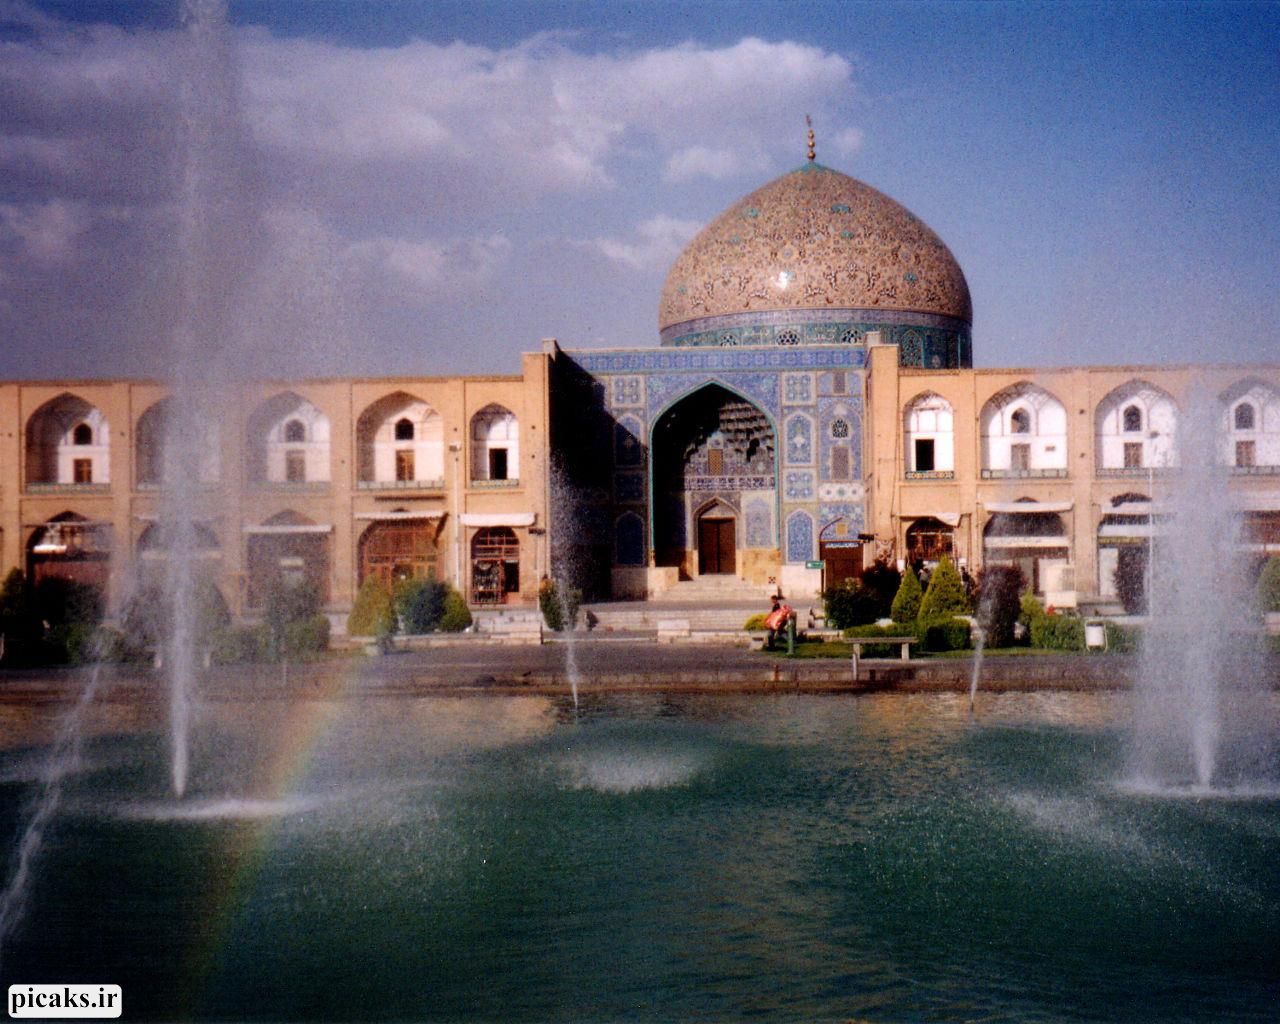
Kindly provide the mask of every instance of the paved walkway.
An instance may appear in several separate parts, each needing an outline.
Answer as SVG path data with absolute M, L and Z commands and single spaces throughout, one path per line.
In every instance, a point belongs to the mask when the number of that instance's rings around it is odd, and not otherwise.
M 198 693 L 205 700 L 237 700 L 321 696 L 344 697 L 465 694 L 471 693 L 568 695 L 575 680 L 579 693 L 634 691 L 733 693 L 811 692 L 850 693 L 887 690 L 967 692 L 971 680 L 972 659 L 861 660 L 858 679 L 853 679 L 850 662 L 844 659 L 789 659 L 730 645 L 665 644 L 604 637 L 536 645 L 503 645 L 485 641 L 376 656 L 357 654 L 307 664 L 218 666 L 202 674 Z M 1041 689 L 1101 689 L 1127 686 L 1134 661 L 1118 655 L 1024 657 L 991 657 L 984 662 L 981 684 L 983 691 Z M 0 702 L 68 701 L 83 688 L 88 669 L 0 673 Z M 161 699 L 167 682 L 156 671 L 129 666 L 105 666 L 100 700 L 149 701 Z

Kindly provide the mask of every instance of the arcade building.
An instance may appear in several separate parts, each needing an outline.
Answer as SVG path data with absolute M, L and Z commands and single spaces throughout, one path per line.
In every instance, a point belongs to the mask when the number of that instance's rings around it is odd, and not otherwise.
M 256 382 L 221 396 L 219 422 L 203 424 L 207 457 L 199 472 L 198 555 L 236 615 L 254 616 L 273 580 L 311 580 L 339 629 L 364 578 L 435 577 L 453 582 L 475 607 L 533 606 L 544 575 L 571 579 L 594 601 L 716 594 L 761 597 L 777 589 L 801 602 L 876 562 L 931 563 L 948 554 L 973 573 L 992 563 L 1015 563 L 1049 604 L 1119 610 L 1116 579 L 1140 580 L 1163 527 L 1163 501 L 1178 473 L 1193 391 L 1211 397 L 1213 444 L 1229 480 L 1222 500 L 1241 515 L 1241 544 L 1259 560 L 1280 550 L 1280 365 L 1063 367 L 1050 369 L 973 369 L 973 310 L 963 271 L 942 240 L 904 206 L 867 185 L 811 160 L 735 202 L 693 239 L 671 268 L 658 303 L 659 345 L 644 348 L 570 351 L 548 338 L 512 375 Z M 69 577 L 102 587 L 112 610 L 165 563 L 165 438 L 182 413 L 159 381 L 0 382 L 0 570 Z

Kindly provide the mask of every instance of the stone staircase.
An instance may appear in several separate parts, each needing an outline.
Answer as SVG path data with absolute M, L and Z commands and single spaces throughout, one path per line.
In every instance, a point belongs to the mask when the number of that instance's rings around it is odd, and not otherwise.
M 768 604 L 757 602 L 748 606 L 683 607 L 674 603 L 648 602 L 650 603 L 596 604 L 588 606 L 598 621 L 593 632 L 598 634 L 612 632 L 655 632 L 662 621 L 687 620 L 692 631 L 739 632 L 750 615 L 768 610 Z
M 665 604 L 672 603 L 719 603 L 760 604 L 767 609 L 772 587 L 749 583 L 735 576 L 725 575 L 709 575 L 680 581 L 674 587 L 651 599 L 651 603 Z

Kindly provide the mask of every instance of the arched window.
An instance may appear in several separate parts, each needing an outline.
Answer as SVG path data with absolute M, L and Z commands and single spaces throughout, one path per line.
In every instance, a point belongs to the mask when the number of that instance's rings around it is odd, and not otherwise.
M 327 416 L 317 407 L 296 393 L 284 392 L 265 400 L 251 415 L 246 428 L 248 478 L 257 483 L 321 484 L 330 481 L 330 425 Z
M 1242 402 L 1235 407 L 1234 414 L 1234 426 L 1236 430 L 1255 430 L 1256 416 L 1254 406 L 1247 402 Z
M 1176 441 L 1178 426 L 1178 409 L 1170 395 L 1150 382 L 1132 379 L 1105 396 L 1095 409 L 1096 470 L 1105 475 L 1145 474 L 1153 470 L 1172 468 L 1178 464 Z
M 509 410 L 497 404 L 491 404 L 476 413 L 471 420 L 472 456 L 471 475 L 472 481 L 517 481 L 519 474 L 519 425 L 516 416 Z
M 373 487 L 390 484 L 443 486 L 445 474 L 444 461 L 445 446 L 443 424 L 440 414 L 419 397 L 399 391 L 382 397 L 361 412 L 356 425 L 357 459 L 357 478 L 361 487 Z
M 984 405 L 980 414 L 982 473 L 985 478 L 1029 476 L 1066 476 L 1068 471 L 1067 446 L 1067 419 L 1065 407 L 1052 393 L 1028 381 L 1021 381 L 991 396 Z
M 905 418 L 907 475 L 928 474 L 932 476 L 940 474 L 954 475 L 954 457 L 953 414 L 952 407 L 946 399 L 935 393 L 926 393 L 916 397 L 907 408 Z
M 29 484 L 71 484 L 101 486 L 109 482 L 110 431 L 108 421 L 98 409 L 80 397 L 67 393 L 48 401 L 33 413 L 26 426 L 26 479 Z

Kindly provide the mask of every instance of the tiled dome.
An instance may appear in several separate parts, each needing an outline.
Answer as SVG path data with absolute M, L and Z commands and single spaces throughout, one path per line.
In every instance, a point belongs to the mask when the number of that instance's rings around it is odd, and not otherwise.
M 892 198 L 848 176 L 812 162 L 773 181 L 738 201 L 700 232 L 677 259 L 667 277 L 660 302 L 659 328 L 663 331 L 689 322 L 753 312 L 816 309 L 921 313 L 972 324 L 972 307 L 963 271 L 945 244 L 930 228 Z

